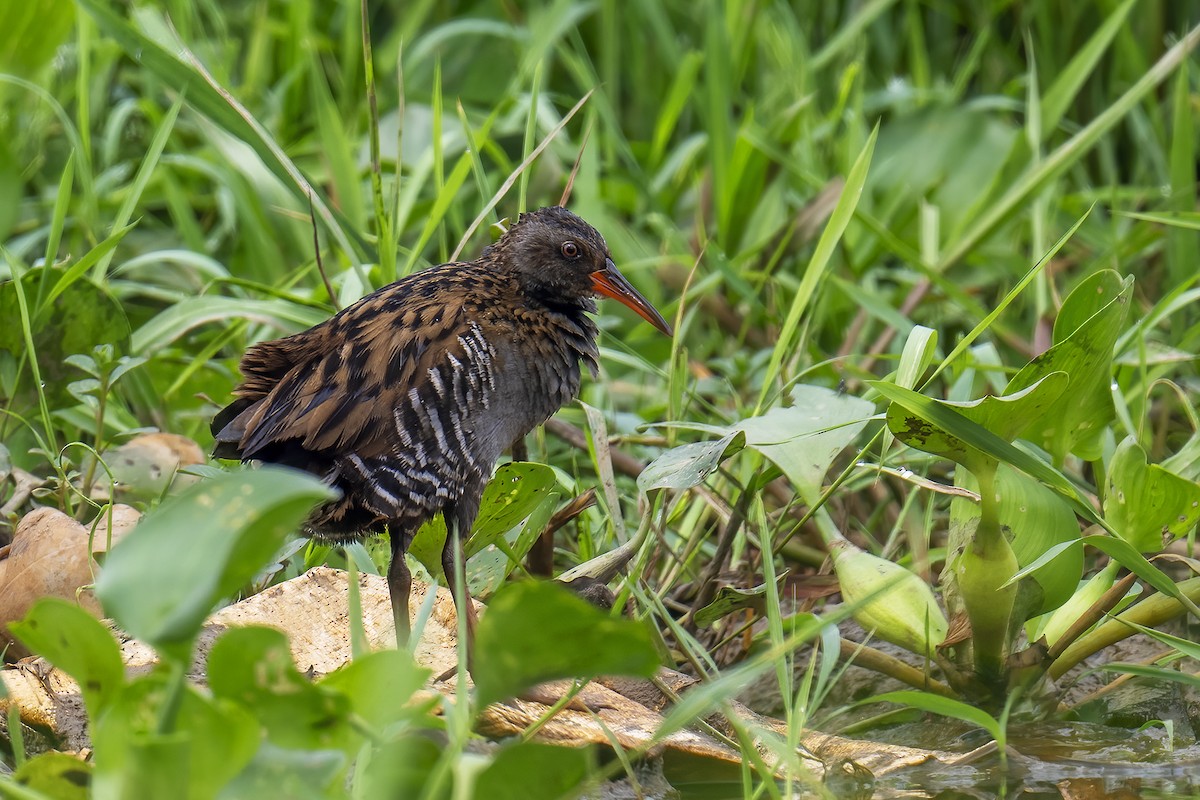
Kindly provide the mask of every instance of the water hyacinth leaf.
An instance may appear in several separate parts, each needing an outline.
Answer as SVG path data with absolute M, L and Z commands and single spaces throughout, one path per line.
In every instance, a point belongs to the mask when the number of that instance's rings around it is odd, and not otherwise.
M 1102 270 L 1082 281 L 1066 299 L 1055 321 L 1051 348 L 1032 360 L 1014 376 L 1006 389 L 1006 395 L 1018 392 L 1057 372 L 1064 372 L 1071 376 L 1066 398 L 1070 401 L 1043 409 L 1020 433 L 1050 451 L 1056 464 L 1061 464 L 1068 452 L 1090 461 L 1100 459 L 1103 434 L 1115 414 L 1110 389 L 1114 348 L 1124 325 L 1133 285 L 1132 276 L 1123 279 L 1114 271 Z
M 888 427 L 899 440 L 912 447 L 947 458 L 970 467 L 982 459 L 1003 460 L 998 453 L 989 451 L 988 441 L 970 426 L 963 424 L 958 417 L 973 423 L 1004 442 L 1010 441 L 1031 421 L 1053 406 L 1066 390 L 1068 383 L 1067 375 L 1060 372 L 1048 375 L 1037 383 L 1017 393 L 1003 396 L 989 396 L 965 403 L 955 403 L 926 398 L 925 406 L 940 406 L 959 416 L 942 415 L 937 419 L 923 409 L 914 409 L 890 396 L 882 383 L 875 388 L 894 401 L 887 410 Z
M 534 509 L 520 526 L 492 539 L 492 544 L 475 553 L 471 554 L 466 564 L 466 577 L 469 589 L 474 596 L 487 597 L 497 589 L 511 573 L 521 565 L 559 506 L 560 496 L 555 490 L 543 496 L 542 502 Z M 468 549 L 474 545 L 468 542 Z
M 559 746 L 537 742 L 509 743 L 496 753 L 491 763 L 476 778 L 473 796 L 476 800 L 552 800 L 575 795 L 575 791 L 588 777 L 595 763 L 595 757 L 589 749 Z M 528 780 L 531 775 L 537 775 L 537 781 Z
M 745 432 L 747 446 L 756 450 L 775 463 L 791 481 L 803 499 L 811 504 L 819 498 L 824 477 L 836 456 L 856 438 L 874 412 L 874 405 L 860 398 L 817 386 L 798 385 L 791 392 L 792 405 L 785 408 L 775 408 L 763 415 L 745 419 L 732 426 L 732 430 Z
M 951 453 L 963 459 L 970 458 L 1007 463 L 1038 479 L 1071 502 L 1075 513 L 1102 527 L 1106 524 L 1068 479 L 1048 464 L 1027 452 L 1014 446 L 961 412 L 972 405 L 944 403 L 884 381 L 872 381 L 868 384 L 893 402 L 888 411 L 888 425 L 897 438 L 914 447 L 958 460 Z M 1060 384 L 1063 380 L 1050 375 L 1030 390 L 1048 381 Z M 998 413 L 998 420 L 1013 423 L 1013 415 Z M 1047 390 L 1047 397 L 1053 396 L 1052 390 Z M 996 412 L 1002 412 L 1004 407 L 997 407 Z M 959 462 L 971 468 L 964 460 Z
M 1083 552 L 1078 524 L 1070 505 L 1060 496 L 1036 480 L 1002 462 L 996 472 L 995 483 L 1000 525 L 1011 533 L 1011 546 L 1022 570 L 1041 559 L 1046 553 L 1053 551 L 1054 555 L 1026 574 L 1040 586 L 1040 596 L 1030 610 L 1030 614 L 1041 614 L 1056 608 L 1073 595 L 1083 571 Z M 951 499 L 952 528 L 967 518 L 979 516 L 979 505 L 960 498 Z M 979 484 L 967 473 L 963 473 L 960 485 L 974 492 Z
M 649 632 L 640 622 L 612 617 L 551 582 L 527 581 L 503 586 L 489 603 L 488 613 L 481 618 L 476 633 L 476 691 L 480 707 L 511 697 L 529 687 L 545 681 L 564 678 L 591 678 L 601 675 L 626 675 L 648 677 L 659 667 L 659 659 Z
M 637 478 L 638 489 L 642 492 L 665 488 L 677 490 L 688 489 L 703 483 L 712 472 L 726 459 L 743 449 L 746 443 L 745 431 L 735 430 L 716 440 L 686 444 L 666 451 L 653 460 Z
M 286 468 L 264 467 L 227 473 L 194 486 L 167 500 L 147 515 L 109 554 L 96 586 L 96 594 L 106 612 L 129 634 L 159 648 L 169 648 L 182 658 L 204 620 L 220 599 L 229 596 L 251 579 L 269 561 L 315 505 L 334 496 L 332 490 L 308 474 Z
M 344 694 L 314 683 L 300 673 L 294 664 L 286 635 L 275 629 L 251 626 L 229 629 L 218 638 L 211 651 L 207 663 L 209 687 L 215 697 L 235 703 L 255 716 L 264 729 L 269 740 L 278 746 L 311 749 L 348 749 L 357 747 L 361 739 L 349 726 L 350 701 Z
M 1114 453 L 1108 471 L 1108 488 L 1104 500 L 1104 515 L 1120 537 L 1142 552 L 1158 551 L 1168 542 L 1192 530 L 1200 518 L 1200 485 L 1177 475 L 1156 464 L 1148 464 L 1145 453 L 1131 435 L 1123 440 Z
M 360 796 L 366 798 L 426 798 L 431 775 L 437 767 L 442 756 L 442 747 L 430 737 L 418 733 L 405 735 L 385 741 L 372 751 L 370 759 L 362 775 Z M 437 798 L 450 797 L 449 791 L 431 796 Z
M 95 769 L 92 796 L 100 798 L 167 797 L 196 800 L 216 797 L 219 791 L 251 761 L 262 740 L 258 723 L 247 711 L 228 701 L 212 698 L 187 684 L 180 688 L 169 686 L 170 678 L 164 670 L 142 677 L 124 687 L 106 713 L 98 721 L 92 733 L 95 756 Z M 173 731 L 160 732 L 160 715 L 147 710 L 164 708 L 171 697 L 175 707 Z
M 77 605 L 62 599 L 46 597 L 37 601 L 23 620 L 9 624 L 9 628 L 26 646 L 73 678 L 79 685 L 89 712 L 93 719 L 103 710 L 124 682 L 125 672 L 117 642 L 107 627 Z
M 351 711 L 379 729 L 401 718 L 409 707 L 413 695 L 422 688 L 431 671 L 418 667 L 407 650 L 393 650 L 375 651 L 356 659 L 322 679 L 319 685 L 342 694 L 349 700 Z

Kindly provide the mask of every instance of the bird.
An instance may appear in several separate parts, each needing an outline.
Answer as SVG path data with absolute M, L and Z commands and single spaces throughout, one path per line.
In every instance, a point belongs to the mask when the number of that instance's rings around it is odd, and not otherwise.
M 441 559 L 447 585 L 465 622 L 468 665 L 476 620 L 455 541 L 471 531 L 488 478 L 501 454 L 578 395 L 584 366 L 595 379 L 599 366 L 596 296 L 613 298 L 670 337 L 671 326 L 619 271 L 601 234 L 573 212 L 557 205 L 525 213 L 474 261 L 446 263 L 415 272 L 366 296 L 306 331 L 251 346 L 239 362 L 243 380 L 233 391 L 235 399 L 215 415 L 211 424 L 216 458 L 283 465 L 311 473 L 339 492 L 337 498 L 317 507 L 305 521 L 303 534 L 319 540 L 342 544 L 385 532 L 391 545 L 387 580 L 398 646 L 408 645 L 411 575 L 404 556 L 421 525 L 441 513 L 448 532 Z

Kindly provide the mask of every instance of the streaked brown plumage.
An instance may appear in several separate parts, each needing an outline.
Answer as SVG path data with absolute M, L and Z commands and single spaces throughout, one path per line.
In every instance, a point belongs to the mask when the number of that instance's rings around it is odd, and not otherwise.
M 244 382 L 235 390 L 236 400 L 215 416 L 212 425 L 218 457 L 283 464 L 313 473 L 341 491 L 340 498 L 317 509 L 307 522 L 310 535 L 343 542 L 387 529 L 393 554 L 388 579 L 399 642 L 407 641 L 410 579 L 404 555 L 419 527 L 441 511 L 450 533 L 441 560 L 452 589 L 461 574 L 453 556 L 455 538 L 471 531 L 482 491 L 500 454 L 578 394 L 582 363 L 595 375 L 598 357 L 593 298 L 597 293 L 620 300 L 669 336 L 670 328 L 658 313 L 617 271 L 603 238 L 582 219 L 561 207 L 527 213 L 476 261 L 445 264 L 416 273 L 368 295 L 325 322 L 290 337 L 254 345 L 241 360 Z M 468 631 L 474 631 L 474 612 L 468 596 L 465 608 Z

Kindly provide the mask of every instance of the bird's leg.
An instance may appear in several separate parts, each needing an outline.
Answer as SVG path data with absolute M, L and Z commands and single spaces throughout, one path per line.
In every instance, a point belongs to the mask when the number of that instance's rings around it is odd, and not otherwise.
M 407 647 L 410 638 L 409 603 L 411 587 L 411 573 L 406 564 L 405 551 L 406 540 L 404 530 L 389 525 L 388 532 L 391 548 L 391 559 L 387 574 L 387 579 L 395 627 L 397 646 L 402 649 Z
M 464 559 L 460 557 L 462 552 L 462 543 L 452 527 L 448 532 L 447 540 L 442 552 L 442 564 L 447 582 L 447 587 L 453 595 L 456 611 L 465 618 L 465 639 L 459 642 L 464 649 L 468 671 L 472 668 L 473 642 L 477 618 L 472 599 L 466 583 Z

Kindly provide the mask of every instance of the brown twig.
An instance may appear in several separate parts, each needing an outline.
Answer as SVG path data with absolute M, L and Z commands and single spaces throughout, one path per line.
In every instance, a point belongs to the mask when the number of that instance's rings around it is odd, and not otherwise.
M 587 509 L 595 505 L 597 501 L 595 488 L 593 487 L 574 498 L 557 510 L 544 527 L 527 556 L 526 564 L 529 574 L 550 577 L 553 573 L 554 533 Z
M 310 217 L 312 225 L 314 250 L 317 268 L 335 311 L 339 310 L 339 305 L 337 297 L 329 279 L 323 264 L 319 240 L 319 233 L 315 211 L 313 204 L 312 194 L 310 191 L 307 195 L 310 209 Z

